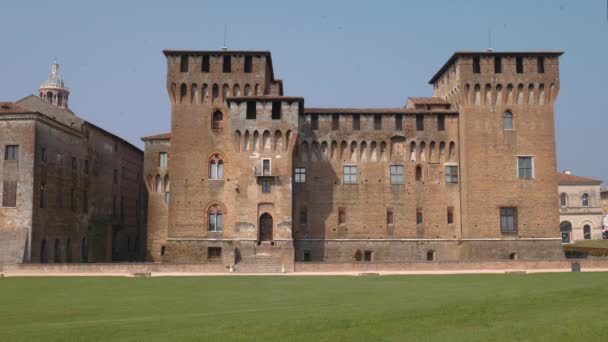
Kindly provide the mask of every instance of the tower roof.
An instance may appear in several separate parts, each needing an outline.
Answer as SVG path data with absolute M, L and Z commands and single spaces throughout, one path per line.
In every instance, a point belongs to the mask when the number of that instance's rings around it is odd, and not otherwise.
M 51 68 L 51 72 L 46 82 L 42 84 L 41 83 L 40 89 L 52 88 L 56 88 L 63 89 L 67 91 L 68 89 L 69 88 L 65 87 L 64 82 L 59 73 L 59 64 L 55 62 L 54 62 Z

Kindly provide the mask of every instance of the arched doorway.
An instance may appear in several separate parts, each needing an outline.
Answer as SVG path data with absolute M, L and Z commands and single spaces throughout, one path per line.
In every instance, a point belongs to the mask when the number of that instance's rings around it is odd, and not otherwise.
M 584 239 L 589 240 L 587 239 L 591 239 L 591 229 L 590 225 L 586 224 L 585 226 L 584 224 L 583 231 Z
M 259 224 L 259 240 L 262 241 L 272 241 L 273 239 L 273 219 L 271 215 L 267 213 L 265 213 L 260 217 Z
M 572 224 L 567 221 L 563 221 L 565 222 L 560 223 L 560 228 L 562 243 L 570 243 L 571 241 Z

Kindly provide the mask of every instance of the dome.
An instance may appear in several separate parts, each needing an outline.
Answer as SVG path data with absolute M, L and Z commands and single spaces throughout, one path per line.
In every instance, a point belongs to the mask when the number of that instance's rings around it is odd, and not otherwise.
M 59 72 L 59 64 L 55 63 L 54 62 L 51 69 L 51 73 L 48 78 L 46 82 L 41 85 L 40 89 L 47 88 L 60 88 L 67 89 L 64 84 L 63 80 L 60 75 Z

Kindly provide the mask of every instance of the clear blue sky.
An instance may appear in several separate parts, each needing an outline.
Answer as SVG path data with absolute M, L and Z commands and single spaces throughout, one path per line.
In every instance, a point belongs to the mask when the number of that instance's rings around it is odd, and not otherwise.
M 166 65 L 162 49 L 219 49 L 223 44 L 224 23 L 228 25 L 228 48 L 233 49 L 268 50 L 272 51 L 276 77 L 284 80 L 286 95 L 305 96 L 306 106 L 401 107 L 408 96 L 430 96 L 433 89 L 426 82 L 456 50 L 485 50 L 488 46 L 488 29 L 492 32 L 493 47 L 497 50 L 563 50 L 567 53 L 561 58 L 561 90 L 556 107 L 558 167 L 570 169 L 578 174 L 608 180 L 608 147 L 603 138 L 608 122 L 608 85 L 608 24 L 606 0 L 574 1 L 346 1 L 220 1 L 49 1 L 3 0 L 0 4 L 0 100 L 14 101 L 37 91 L 39 85 L 48 75 L 54 57 L 58 58 L 64 80 L 71 90 L 70 107 L 82 117 L 140 146 L 139 137 L 169 131 L 170 108 L 165 86 Z

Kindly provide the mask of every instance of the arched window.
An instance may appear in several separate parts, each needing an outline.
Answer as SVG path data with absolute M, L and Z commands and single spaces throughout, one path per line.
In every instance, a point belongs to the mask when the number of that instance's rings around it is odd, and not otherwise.
M 454 142 L 450 142 L 449 145 L 448 156 L 448 160 L 454 160 L 455 156 L 455 144 Z
M 219 95 L 219 86 L 217 84 L 213 84 L 212 89 L 212 103 L 216 103 L 215 102 Z
M 410 161 L 415 161 L 416 159 L 416 153 L 415 155 L 416 147 L 416 143 L 412 141 L 410 144 Z
M 582 196 L 582 206 L 584 207 L 588 207 L 589 205 L 589 197 L 587 193 L 584 193 Z
M 180 103 L 184 103 L 183 102 L 187 95 L 187 88 L 186 84 L 181 84 L 180 89 Z
M 213 205 L 213 206 L 209 208 L 208 215 L 208 230 L 210 231 L 221 232 L 223 229 L 223 215 L 221 209 L 218 205 Z
M 583 230 L 584 235 L 584 239 L 589 240 L 587 239 L 591 239 L 591 227 L 588 225 L 584 225 Z
M 223 114 L 220 110 L 216 110 L 215 112 L 214 110 L 213 117 L 212 128 L 215 129 L 221 129 L 223 124 Z
M 508 130 L 513 129 L 513 114 L 509 111 L 505 111 L 503 114 L 503 128 L 504 130 Z
M 422 179 L 422 167 L 419 165 L 416 166 L 415 175 L 415 180 L 417 181 L 421 181 Z
M 209 162 L 209 179 L 214 179 L 219 180 L 223 179 L 223 161 L 219 155 L 215 153 L 211 158 Z
M 244 87 L 244 95 L 247 96 L 251 96 L 251 86 L 248 84 L 247 83 Z
M 561 193 L 560 196 L 560 206 L 562 207 L 566 207 L 567 205 L 567 195 L 565 193 Z

